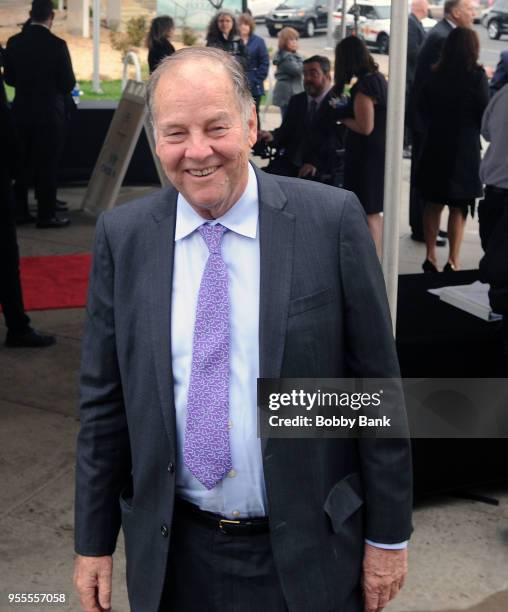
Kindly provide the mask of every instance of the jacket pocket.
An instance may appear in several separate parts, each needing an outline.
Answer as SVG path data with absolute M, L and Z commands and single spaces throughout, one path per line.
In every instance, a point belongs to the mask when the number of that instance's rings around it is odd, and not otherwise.
M 345 521 L 357 511 L 363 504 L 363 500 L 357 492 L 361 489 L 361 483 L 359 473 L 352 473 L 345 477 L 334 485 L 330 491 L 324 503 L 324 510 L 331 520 L 332 528 L 335 533 L 339 533 Z
M 293 316 L 325 305 L 334 301 L 334 294 L 331 288 L 321 290 L 314 293 L 291 300 L 289 306 L 289 316 Z

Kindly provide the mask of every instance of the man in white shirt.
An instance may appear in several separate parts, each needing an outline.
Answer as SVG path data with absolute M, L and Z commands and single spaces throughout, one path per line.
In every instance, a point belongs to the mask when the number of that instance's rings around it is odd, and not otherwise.
M 133 612 L 207 610 L 221 612 L 334 610 L 344 612 L 380 610 L 401 588 L 407 569 L 407 541 L 411 532 L 411 469 L 408 439 L 261 439 L 257 438 L 256 378 L 343 377 L 397 378 L 399 374 L 382 276 L 362 209 L 354 194 L 303 181 L 265 175 L 249 165 L 248 156 L 257 132 L 255 108 L 242 70 L 230 56 L 214 48 L 188 48 L 168 57 L 151 76 L 149 96 L 159 158 L 174 187 L 102 215 L 98 222 L 81 373 L 81 426 L 77 451 L 75 584 L 86 612 L 110 608 L 112 558 L 120 525 L 125 537 L 129 599 Z

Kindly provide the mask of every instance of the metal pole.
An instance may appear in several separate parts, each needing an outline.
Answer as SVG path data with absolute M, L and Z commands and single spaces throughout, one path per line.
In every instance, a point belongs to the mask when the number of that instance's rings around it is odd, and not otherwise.
M 347 7 L 348 3 L 347 0 L 343 0 L 342 3 L 342 16 L 341 21 L 340 36 L 340 40 L 342 40 L 346 37 L 347 31 Z
M 82 9 L 83 13 L 82 26 L 82 35 L 85 39 L 90 37 L 90 14 L 89 16 L 90 10 L 90 0 L 83 0 Z
M 336 4 L 336 0 L 328 0 L 327 26 L 327 38 L 326 43 L 325 50 L 332 50 L 334 47 L 333 42 L 334 44 L 333 38 L 334 30 L 333 15 Z
M 388 102 L 384 198 L 384 221 L 382 263 L 394 331 L 396 322 L 399 245 L 399 221 L 402 193 L 402 161 L 404 121 L 408 16 L 408 3 L 404 1 L 391 2 L 391 16 L 390 37 Z
M 100 0 L 93 0 L 93 76 L 92 91 L 99 94 L 103 93 L 100 83 L 100 74 L 99 70 L 100 58 Z

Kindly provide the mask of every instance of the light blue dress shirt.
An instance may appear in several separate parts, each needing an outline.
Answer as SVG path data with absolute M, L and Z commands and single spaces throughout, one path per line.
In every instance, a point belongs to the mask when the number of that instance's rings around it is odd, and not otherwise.
M 181 194 L 178 195 L 177 208 L 172 296 L 172 359 L 176 416 L 177 444 L 177 460 L 176 485 L 177 495 L 203 509 L 232 519 L 267 515 L 267 504 L 262 459 L 261 442 L 257 435 L 257 379 L 259 375 L 259 305 L 260 283 L 259 209 L 257 180 L 253 169 L 249 163 L 248 185 L 238 202 L 221 217 L 209 223 L 220 223 L 228 229 L 222 240 L 221 251 L 229 273 L 230 317 L 231 330 L 230 351 L 230 440 L 233 470 L 216 486 L 208 491 L 185 466 L 183 455 L 188 393 L 191 369 L 195 316 L 200 283 L 209 252 L 197 228 L 207 222 L 190 205 Z M 384 545 L 369 543 L 386 548 L 402 548 L 406 544 Z
M 229 272 L 230 320 L 231 328 L 230 361 L 230 440 L 233 470 L 215 487 L 209 491 L 194 477 L 184 464 L 183 455 L 188 392 L 191 369 L 194 323 L 200 283 L 209 252 L 197 229 L 206 222 L 190 205 L 181 194 L 178 195 L 176 224 L 172 308 L 172 349 L 177 435 L 177 495 L 203 509 L 232 518 L 266 515 L 267 509 L 260 440 L 257 436 L 257 379 L 259 375 L 259 304 L 260 258 L 258 219 L 259 213 L 257 180 L 250 164 L 247 188 L 240 199 L 227 213 L 211 223 L 220 223 L 228 229 L 222 238 L 221 252 Z

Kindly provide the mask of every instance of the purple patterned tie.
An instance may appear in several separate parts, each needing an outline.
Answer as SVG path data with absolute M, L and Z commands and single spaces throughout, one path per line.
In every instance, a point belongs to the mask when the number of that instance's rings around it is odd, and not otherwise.
M 202 277 L 199 291 L 194 332 L 192 362 L 188 397 L 184 452 L 184 462 L 193 475 L 210 491 L 232 468 L 228 426 L 229 412 L 229 311 L 228 274 L 226 265 L 221 256 L 220 247 L 222 237 L 227 228 L 219 224 L 214 225 L 204 224 L 198 229 L 210 252 Z

